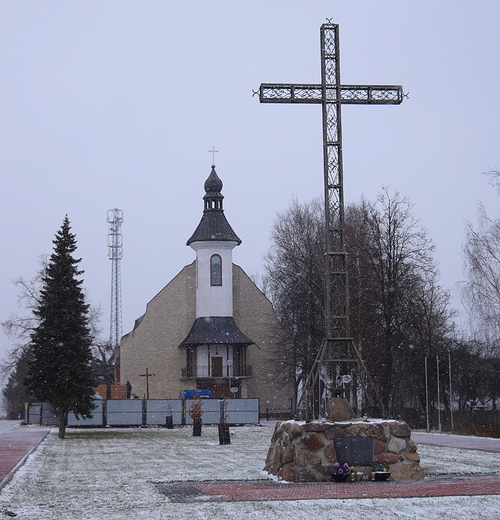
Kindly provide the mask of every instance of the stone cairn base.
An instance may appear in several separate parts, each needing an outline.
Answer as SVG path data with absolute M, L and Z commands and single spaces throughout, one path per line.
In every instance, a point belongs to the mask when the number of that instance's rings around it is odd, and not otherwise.
M 264 470 L 286 481 L 297 482 L 319 482 L 330 481 L 333 465 L 338 461 L 334 440 L 349 436 L 369 437 L 373 439 L 373 458 L 381 462 L 387 461 L 390 466 L 391 480 L 420 479 L 424 477 L 416 445 L 411 439 L 411 430 L 406 422 L 394 420 L 368 419 L 353 418 L 337 422 L 330 422 L 331 418 L 327 416 L 330 421 L 304 422 L 289 421 L 277 423 L 268 453 Z M 371 480 L 371 466 L 355 466 L 351 478 L 353 480 Z

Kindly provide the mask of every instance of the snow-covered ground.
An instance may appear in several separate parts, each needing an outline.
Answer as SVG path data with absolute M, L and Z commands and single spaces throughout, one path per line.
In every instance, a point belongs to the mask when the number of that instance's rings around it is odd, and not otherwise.
M 154 484 L 158 481 L 225 480 L 265 479 L 270 477 L 262 470 L 273 429 L 255 426 L 231 428 L 231 445 L 219 446 L 217 428 L 204 426 L 201 437 L 193 437 L 191 428 L 159 429 L 69 429 L 65 440 L 59 440 L 55 429 L 0 492 L 0 513 L 6 509 L 16 513 L 19 519 L 121 520 L 125 519 L 174 520 L 193 519 L 300 519 L 365 518 L 434 519 L 468 517 L 476 519 L 499 519 L 500 497 L 494 496 L 397 499 L 393 498 L 349 500 L 314 500 L 271 502 L 226 502 L 189 504 L 171 503 L 167 497 L 158 492 Z M 419 451 L 426 476 L 456 473 L 500 473 L 500 454 L 419 445 Z

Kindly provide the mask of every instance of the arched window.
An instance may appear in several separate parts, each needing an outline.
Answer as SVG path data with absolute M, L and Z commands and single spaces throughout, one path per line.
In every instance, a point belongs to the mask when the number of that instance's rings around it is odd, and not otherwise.
M 210 274 L 211 286 L 222 286 L 222 258 L 216 254 L 211 256 L 210 263 L 210 270 L 211 268 Z

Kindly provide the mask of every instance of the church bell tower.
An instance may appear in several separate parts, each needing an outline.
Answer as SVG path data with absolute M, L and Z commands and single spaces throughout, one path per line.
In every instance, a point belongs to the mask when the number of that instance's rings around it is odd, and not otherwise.
M 205 183 L 204 210 L 202 218 L 197 228 L 187 243 L 196 253 L 197 278 L 196 291 L 196 317 L 232 317 L 233 313 L 232 288 L 232 250 L 242 242 L 230 226 L 224 214 L 223 206 L 222 183 L 215 170 L 213 165 L 211 172 Z
M 213 165 L 209 176 L 205 182 L 204 211 L 199 224 L 187 243 L 196 253 L 196 318 L 188 335 L 179 347 L 187 349 L 187 362 L 186 379 L 196 379 L 196 389 L 213 389 L 214 397 L 240 397 L 241 380 L 252 375 L 247 373 L 246 348 L 254 342 L 240 331 L 233 318 L 233 273 L 232 250 L 242 243 L 226 219 L 223 208 L 222 182 Z

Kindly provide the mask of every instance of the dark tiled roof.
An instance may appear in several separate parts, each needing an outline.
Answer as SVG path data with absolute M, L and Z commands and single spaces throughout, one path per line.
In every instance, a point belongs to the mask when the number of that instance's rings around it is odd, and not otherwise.
M 254 342 L 240 331 L 232 317 L 202 317 L 196 319 L 188 335 L 179 346 L 180 348 L 184 347 L 197 346 L 205 344 L 222 344 L 247 346 L 254 343 Z
M 224 214 L 223 210 L 207 209 L 204 212 L 200 222 L 193 234 L 187 242 L 187 246 L 196 241 L 232 241 L 237 242 L 238 245 L 241 244 L 241 240 L 235 233 L 228 222 Z

